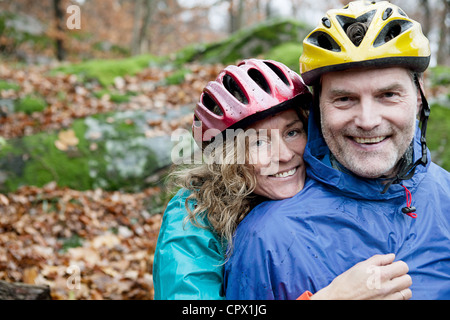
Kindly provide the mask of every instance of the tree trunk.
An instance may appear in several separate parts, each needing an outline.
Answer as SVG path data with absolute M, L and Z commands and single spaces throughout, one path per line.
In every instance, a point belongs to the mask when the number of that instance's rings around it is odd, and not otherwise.
M 131 48 L 132 55 L 136 55 L 139 54 L 140 48 L 139 38 L 140 38 L 141 17 L 142 13 L 143 1 L 141 0 L 134 0 L 135 4 L 133 20 L 133 30 Z
M 148 32 L 149 27 L 151 22 L 152 14 L 152 10 L 153 0 L 145 0 L 144 10 L 144 14 L 142 22 L 142 28 L 141 26 L 139 41 L 140 39 L 140 53 L 144 53 L 148 52 L 149 45 Z
M 64 20 L 64 11 L 60 9 L 61 0 L 53 0 L 53 5 L 56 24 L 56 26 L 58 33 L 56 40 L 56 53 L 57 59 L 62 62 L 65 58 L 66 54 L 64 47 L 63 36 L 64 28 L 63 30 Z
M 32 285 L 21 283 L 11 283 L 4 281 L 0 281 L 0 300 L 52 300 L 50 292 L 50 287 L 43 285 Z
M 271 2 L 272 1 L 268 0 L 266 4 L 266 19 L 270 19 L 272 16 L 272 9 Z
M 148 51 L 149 46 L 148 31 L 151 21 L 152 16 L 153 0 L 135 0 L 134 20 L 132 41 L 131 48 L 132 55 L 136 55 L 144 53 Z
M 230 34 L 231 34 L 241 29 L 242 25 L 243 16 L 244 4 L 244 0 L 238 0 L 238 5 L 237 10 L 234 5 L 234 0 L 229 0 L 230 5 L 229 10 L 229 30 Z
M 422 30 L 425 36 L 428 37 L 431 29 L 431 12 L 430 7 L 429 0 L 420 0 L 420 5 L 422 9 L 423 7 L 423 22 L 421 23 L 422 27 Z
M 450 50 L 448 40 L 448 33 L 450 28 L 446 24 L 446 20 L 450 15 L 450 0 L 443 0 L 444 9 L 442 12 L 439 23 L 440 28 L 439 42 L 438 46 L 437 59 L 437 63 L 441 65 L 446 64 Z

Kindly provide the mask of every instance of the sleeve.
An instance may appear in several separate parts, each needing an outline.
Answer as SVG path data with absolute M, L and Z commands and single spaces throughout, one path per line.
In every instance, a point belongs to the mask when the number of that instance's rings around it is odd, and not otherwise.
M 185 201 L 190 192 L 182 189 L 169 203 L 164 214 L 155 252 L 153 271 L 153 278 L 155 294 L 155 300 L 219 300 L 224 299 L 223 288 L 223 272 L 224 254 L 218 237 L 210 230 L 197 227 L 188 222 L 184 224 L 187 213 L 185 206 Z

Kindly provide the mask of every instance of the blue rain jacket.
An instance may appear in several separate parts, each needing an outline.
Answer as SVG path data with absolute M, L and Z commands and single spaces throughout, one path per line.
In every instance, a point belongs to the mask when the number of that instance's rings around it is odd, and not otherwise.
M 205 229 L 192 225 L 190 221 L 184 222 L 188 212 L 185 207 L 185 202 L 190 193 L 182 188 L 169 203 L 164 214 L 155 252 L 153 268 L 154 296 L 155 300 L 195 300 L 199 299 L 216 300 L 224 299 L 223 286 L 223 273 L 224 253 L 223 248 L 216 234 L 209 229 Z M 189 205 L 193 206 L 195 201 L 191 201 Z
M 396 260 L 402 260 L 408 264 L 412 281 L 412 299 L 450 299 L 450 174 L 432 162 L 425 166 L 418 166 L 413 177 L 403 183 L 412 193 L 412 206 L 416 206 L 418 218 L 414 219 L 402 213 L 401 209 L 406 206 L 405 190 L 400 184 L 392 185 L 385 194 L 380 194 L 384 187 L 377 179 L 365 180 L 332 168 L 328 158 L 329 150 L 319 131 L 311 113 L 309 125 L 309 139 L 304 156 L 307 166 L 307 178 L 304 189 L 294 197 L 283 200 L 265 202 L 254 208 L 240 224 L 236 232 L 234 252 L 225 266 L 224 283 L 227 299 L 295 299 L 303 292 L 308 290 L 314 293 L 330 284 L 333 279 L 356 264 L 376 254 L 396 253 Z M 415 157 L 421 156 L 420 132 L 417 127 L 414 149 Z

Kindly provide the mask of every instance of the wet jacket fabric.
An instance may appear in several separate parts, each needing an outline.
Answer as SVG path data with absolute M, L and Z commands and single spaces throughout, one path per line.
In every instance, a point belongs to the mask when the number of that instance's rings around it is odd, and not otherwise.
M 364 179 L 332 168 L 329 159 L 329 151 L 311 114 L 309 125 L 309 139 L 304 156 L 307 167 L 307 178 L 304 189 L 295 196 L 284 200 L 264 202 L 252 210 L 237 228 L 233 254 L 225 265 L 224 283 L 227 299 L 295 299 L 304 291 L 316 292 L 325 287 L 336 277 L 356 264 L 376 254 L 396 253 L 396 260 L 404 260 L 409 266 L 409 274 L 412 278 L 412 299 L 450 299 L 450 173 L 430 161 L 427 166 L 418 166 L 413 177 L 402 183 L 412 193 L 412 206 L 416 207 L 417 219 L 412 219 L 400 210 L 406 206 L 405 189 L 399 184 L 393 184 L 385 194 L 380 194 L 384 187 L 378 179 Z M 421 155 L 420 132 L 417 128 L 414 146 L 414 154 L 416 158 Z M 370 285 L 377 286 L 377 275 L 375 270 Z
M 223 285 L 223 270 L 224 254 L 222 246 L 216 234 L 209 229 L 200 228 L 185 220 L 187 213 L 185 202 L 190 193 L 182 188 L 169 203 L 164 214 L 155 252 L 153 268 L 154 296 L 155 300 L 224 300 Z M 194 200 L 189 205 L 194 206 Z

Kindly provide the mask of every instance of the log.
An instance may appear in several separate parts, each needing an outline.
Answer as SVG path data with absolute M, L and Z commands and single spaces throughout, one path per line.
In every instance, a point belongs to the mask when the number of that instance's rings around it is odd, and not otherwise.
M 50 287 L 46 285 L 33 285 L 22 283 L 12 283 L 0 280 L 0 300 L 52 300 L 50 292 Z

